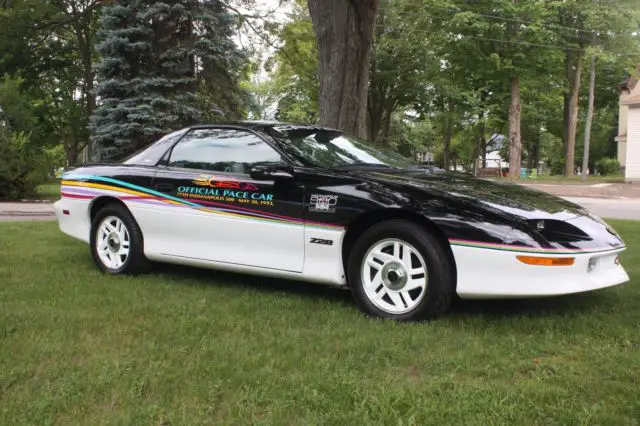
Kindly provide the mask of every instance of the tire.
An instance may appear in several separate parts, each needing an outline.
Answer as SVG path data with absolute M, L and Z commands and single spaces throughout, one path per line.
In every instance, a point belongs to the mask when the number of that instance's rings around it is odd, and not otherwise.
M 93 219 L 91 227 L 90 244 L 93 259 L 97 267 L 102 271 L 109 274 L 137 274 L 147 272 L 151 266 L 144 254 L 143 247 L 143 235 L 136 221 L 125 206 L 117 203 L 111 203 L 102 208 Z M 106 229 L 106 222 L 112 231 Z M 128 252 L 124 254 L 127 248 Z
M 371 316 L 402 321 L 412 321 L 433 319 L 449 310 L 455 295 L 454 266 L 441 242 L 420 225 L 404 220 L 391 220 L 379 223 L 368 229 L 357 239 L 349 255 L 347 271 L 349 287 L 357 304 L 363 312 Z

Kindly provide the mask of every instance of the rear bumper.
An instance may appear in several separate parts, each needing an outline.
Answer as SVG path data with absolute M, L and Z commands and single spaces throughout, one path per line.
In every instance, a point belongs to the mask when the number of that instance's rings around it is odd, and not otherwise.
M 468 299 L 491 298 L 517 298 L 555 296 L 586 292 L 622 284 L 630 280 L 624 268 L 616 260 L 619 254 L 624 248 L 605 252 L 567 255 L 557 255 L 539 254 L 545 257 L 575 257 L 575 263 L 571 266 L 540 266 L 528 265 L 517 260 L 516 255 L 523 253 L 468 247 L 452 246 L 457 268 L 458 281 L 457 290 L 460 297 Z M 589 269 L 589 261 L 596 263 Z
M 54 209 L 60 230 L 64 233 L 84 242 L 89 243 L 90 231 L 91 226 L 90 221 L 90 204 L 91 200 L 85 199 L 78 199 L 62 197 L 61 199 L 54 203 Z

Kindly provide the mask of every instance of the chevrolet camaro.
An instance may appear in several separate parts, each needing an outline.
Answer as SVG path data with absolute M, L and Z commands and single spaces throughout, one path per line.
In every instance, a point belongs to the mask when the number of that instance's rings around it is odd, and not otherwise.
M 148 271 L 151 262 L 165 262 L 334 285 L 349 289 L 361 310 L 369 315 L 400 320 L 430 319 L 448 310 L 454 298 L 523 298 L 578 293 L 618 285 L 630 279 L 618 260 L 626 245 L 610 226 L 577 205 L 551 195 L 514 184 L 475 178 L 456 173 L 428 170 L 398 154 L 378 148 L 336 130 L 315 126 L 260 122 L 241 122 L 232 124 L 192 126 L 167 135 L 120 162 L 77 165 L 63 174 L 60 199 L 54 204 L 60 231 L 89 244 L 96 267 L 108 274 L 133 274 Z

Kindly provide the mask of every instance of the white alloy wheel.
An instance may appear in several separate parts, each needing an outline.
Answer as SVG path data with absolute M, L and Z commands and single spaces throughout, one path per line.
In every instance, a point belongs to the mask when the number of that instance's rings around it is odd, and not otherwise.
M 384 239 L 373 244 L 366 253 L 362 261 L 361 270 L 362 283 L 364 291 L 367 297 L 376 307 L 389 314 L 403 314 L 411 311 L 417 307 L 426 294 L 428 279 L 426 264 L 421 254 L 411 245 L 404 241 L 397 239 Z
M 110 270 L 115 271 L 121 268 L 125 263 L 129 256 L 131 243 L 128 229 L 121 219 L 116 216 L 106 216 L 100 223 L 97 229 L 95 242 L 98 256 L 103 265 Z

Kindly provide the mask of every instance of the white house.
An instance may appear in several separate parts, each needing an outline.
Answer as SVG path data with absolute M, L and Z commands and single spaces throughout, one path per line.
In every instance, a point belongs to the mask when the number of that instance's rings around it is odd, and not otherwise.
M 636 76 L 630 76 L 620 88 L 619 126 L 618 135 L 615 139 L 618 143 L 618 149 L 617 156 L 618 160 L 625 171 L 625 180 L 632 181 L 640 181 L 640 84 L 638 84 L 638 75 L 640 75 L 640 64 L 636 71 Z

